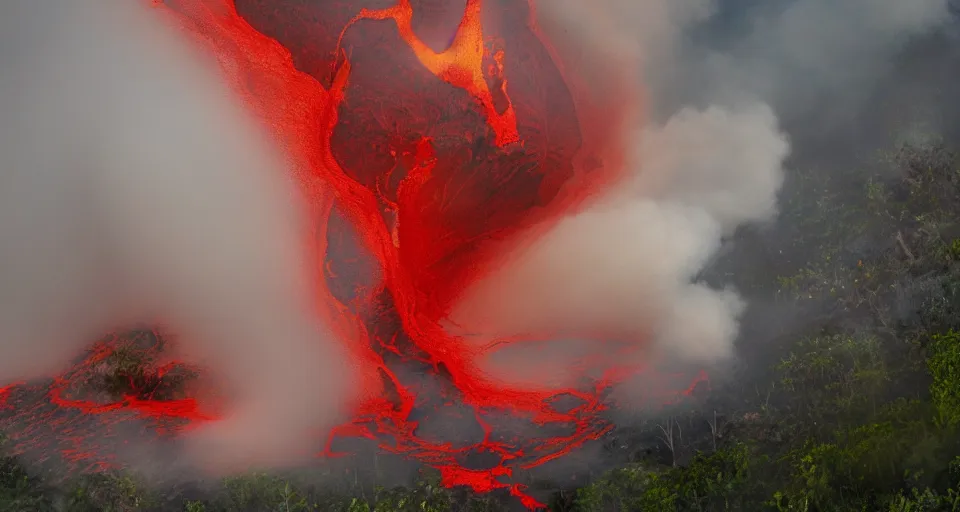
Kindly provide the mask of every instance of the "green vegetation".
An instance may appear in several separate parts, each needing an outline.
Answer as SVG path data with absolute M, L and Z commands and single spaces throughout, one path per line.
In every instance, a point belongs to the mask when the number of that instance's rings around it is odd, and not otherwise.
M 750 371 L 729 384 L 717 386 L 694 406 L 613 434 L 628 452 L 622 465 L 593 475 L 587 484 L 554 490 L 549 500 L 552 510 L 572 512 L 639 511 L 710 511 L 885 512 L 960 511 L 960 160 L 939 145 L 904 147 L 881 157 L 871 171 L 812 171 L 792 174 L 783 203 L 782 220 L 775 233 L 740 232 L 743 253 L 754 251 L 761 238 L 771 261 L 739 270 L 744 254 L 735 253 L 719 265 L 739 286 L 803 316 L 803 329 L 792 328 L 764 345 L 763 355 L 749 361 Z M 282 476 L 258 474 L 231 479 L 195 497 L 153 495 L 129 475 L 85 477 L 67 489 L 47 487 L 11 458 L 0 459 L 0 511 L 76 510 L 305 511 L 383 512 L 388 511 L 507 510 L 500 496 L 479 496 L 438 486 L 435 475 L 424 475 L 411 487 L 365 488 L 355 484 L 317 487 L 308 475 Z M 114 360 L 118 386 L 128 379 L 143 380 L 134 352 Z

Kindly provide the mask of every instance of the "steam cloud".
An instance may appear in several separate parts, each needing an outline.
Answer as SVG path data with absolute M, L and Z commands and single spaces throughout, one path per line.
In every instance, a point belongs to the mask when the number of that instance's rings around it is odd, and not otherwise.
M 646 101 L 641 114 L 617 124 L 612 134 L 626 146 L 623 180 L 586 210 L 567 217 L 534 244 L 511 256 L 491 275 L 467 292 L 451 318 L 467 332 L 483 332 L 491 336 L 543 332 L 557 333 L 560 341 L 546 344 L 509 346 L 486 357 L 485 370 L 509 382 L 539 385 L 564 382 L 563 371 L 585 355 L 606 350 L 583 333 L 611 331 L 651 342 L 645 358 L 700 364 L 722 363 L 732 358 L 744 302 L 734 290 L 712 288 L 695 280 L 727 237 L 740 226 L 773 220 L 790 146 L 775 113 L 831 108 L 840 113 L 878 78 L 896 50 L 908 39 L 936 27 L 948 17 L 947 0 L 905 2 L 870 0 L 769 2 L 745 8 L 752 25 L 721 48 L 697 47 L 690 35 L 720 12 L 725 5 L 709 0 L 605 0 L 587 3 L 570 0 L 537 3 L 539 21 L 577 76 L 586 78 L 579 104 L 604 102 L 604 95 L 630 84 Z M 532 376 L 529 368 L 540 366 L 545 359 L 550 370 Z
M 94 339 L 112 329 L 161 320 L 183 338 L 184 354 L 210 367 L 225 389 L 226 417 L 189 435 L 190 462 L 216 472 L 291 463 L 315 453 L 320 432 L 341 420 L 353 392 L 350 362 L 318 318 L 303 241 L 305 220 L 287 161 L 221 80 L 216 63 L 192 51 L 183 38 L 140 2 L 124 0 L 84 2 L 53 0 L 41 2 L 5 2 L 0 10 L 0 234 L 0 385 L 47 376 L 66 369 Z

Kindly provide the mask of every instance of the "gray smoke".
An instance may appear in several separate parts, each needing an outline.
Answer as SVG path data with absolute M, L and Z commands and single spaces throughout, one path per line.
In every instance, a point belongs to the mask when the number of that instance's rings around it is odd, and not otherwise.
M 494 273 L 468 291 L 452 315 L 453 322 L 485 343 L 495 336 L 553 332 L 561 341 L 534 354 L 526 347 L 504 348 L 486 358 L 486 370 L 505 380 L 533 385 L 530 369 L 548 363 L 552 382 L 564 380 L 554 372 L 606 347 L 589 341 L 589 332 L 628 333 L 650 346 L 641 357 L 651 360 L 707 364 L 729 361 L 745 303 L 734 290 L 713 288 L 695 280 L 727 238 L 740 226 L 773 221 L 790 146 L 777 115 L 804 109 L 835 109 L 838 115 L 882 74 L 893 55 L 905 42 L 942 24 L 948 16 L 947 0 L 904 2 L 877 0 L 802 0 L 750 6 L 738 10 L 746 28 L 717 47 L 701 44 L 693 36 L 731 8 L 709 0 L 605 0 L 589 3 L 566 0 L 537 3 L 540 25 L 555 42 L 566 67 L 587 76 L 577 107 L 603 102 L 603 95 L 631 83 L 643 101 L 638 115 L 615 127 L 625 146 L 620 159 L 605 155 L 604 162 L 623 162 L 624 179 L 586 210 L 569 216 L 530 246 L 507 257 Z
M 66 369 L 90 342 L 109 330 L 144 322 L 162 322 L 180 337 L 185 355 L 211 369 L 227 403 L 225 418 L 189 434 L 189 463 L 217 472 L 297 462 L 315 453 L 320 432 L 342 419 L 354 390 L 350 361 L 330 332 L 316 320 L 318 308 L 302 241 L 307 220 L 286 159 L 223 81 L 213 57 L 200 55 L 143 3 L 127 0 L 5 2 L 0 5 L 0 287 L 0 384 L 47 376 Z

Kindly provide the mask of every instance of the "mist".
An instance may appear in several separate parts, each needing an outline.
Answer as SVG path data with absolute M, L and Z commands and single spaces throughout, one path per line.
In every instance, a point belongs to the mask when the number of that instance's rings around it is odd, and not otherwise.
M 611 332 L 633 336 L 645 347 L 637 356 L 659 365 L 691 364 L 723 368 L 734 362 L 741 318 L 748 304 L 732 287 L 712 287 L 697 279 L 739 228 L 750 226 L 776 230 L 777 201 L 792 153 L 790 127 L 849 141 L 860 134 L 843 132 L 856 124 L 872 89 L 888 78 L 896 56 L 908 42 L 943 27 L 951 15 L 946 0 L 910 2 L 800 0 L 762 3 L 697 0 L 639 2 L 608 0 L 586 4 L 570 1 L 538 3 L 538 21 L 558 49 L 565 67 L 585 76 L 586 84 L 573 91 L 578 108 L 604 101 L 612 91 L 634 98 L 635 114 L 612 118 L 614 147 L 621 155 L 602 155 L 601 160 L 623 176 L 584 211 L 575 212 L 521 251 L 505 256 L 495 271 L 466 292 L 451 318 L 467 332 L 485 332 L 484 338 L 551 332 L 559 341 L 541 344 L 540 351 L 508 347 L 486 357 L 484 370 L 512 384 L 536 385 L 530 369 L 548 363 L 552 382 L 573 382 L 569 368 L 586 355 L 609 349 L 586 333 Z
M 67 369 L 103 333 L 144 324 L 162 325 L 176 334 L 181 357 L 208 368 L 218 390 L 221 418 L 186 433 L 184 464 L 216 474 L 295 463 L 312 458 L 325 441 L 318 435 L 346 418 L 355 392 L 354 364 L 329 329 L 318 321 L 316 279 L 307 263 L 305 202 L 299 195 L 287 157 L 226 84 L 212 55 L 198 53 L 145 2 L 52 0 L 41 2 L 7 2 L 0 9 L 0 259 L 0 385 L 49 377 Z

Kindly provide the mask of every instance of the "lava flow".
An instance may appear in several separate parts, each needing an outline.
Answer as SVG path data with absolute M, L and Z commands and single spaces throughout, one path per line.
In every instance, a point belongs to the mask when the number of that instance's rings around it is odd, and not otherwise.
M 515 248 L 588 200 L 593 192 L 608 185 L 618 170 L 575 163 L 587 160 L 580 119 L 598 114 L 581 112 L 555 54 L 536 25 L 527 0 L 467 0 L 456 25 L 447 27 L 448 2 L 404 0 L 383 8 L 353 8 L 355 0 L 312 2 L 310 7 L 278 5 L 280 0 L 170 0 L 153 4 L 158 16 L 182 29 L 184 35 L 216 55 L 230 84 L 267 126 L 295 163 L 294 172 L 313 207 L 316 256 L 326 278 L 315 286 L 330 309 L 319 312 L 335 326 L 366 371 L 365 389 L 353 420 L 332 432 L 324 455 L 333 455 L 337 437 L 360 436 L 375 440 L 383 450 L 411 457 L 439 470 L 444 486 L 468 486 L 478 493 L 504 489 L 532 509 L 544 506 L 510 479 L 514 472 L 544 464 L 604 435 L 612 426 L 601 418 L 606 390 L 643 368 L 618 365 L 609 357 L 586 360 L 578 387 L 510 386 L 481 371 L 479 362 L 490 350 L 523 340 L 505 339 L 479 347 L 452 333 L 445 322 L 461 295 Z M 56 430 L 64 458 L 92 471 L 110 466 L 113 460 L 84 434 L 113 427 L 131 418 L 149 422 L 163 435 L 213 418 L 188 386 L 195 370 L 175 362 L 129 372 L 120 399 L 81 398 L 85 384 L 102 375 L 104 365 L 120 351 L 147 362 L 163 351 L 160 337 L 148 331 L 132 342 L 109 337 L 73 370 L 55 378 L 52 387 L 18 385 L 0 390 L 3 425 L 33 425 L 10 434 L 18 453 L 37 452 L 38 429 Z M 464 404 L 483 435 L 468 442 L 456 443 L 424 434 L 424 418 L 453 403 Z M 505 414 L 534 426 L 515 436 L 502 431 L 496 420 Z M 492 462 L 481 465 L 466 462 L 476 453 L 490 454 Z M 429 391 L 423 381 L 425 372 L 439 385 Z M 565 434 L 539 437 L 535 432 L 559 429 Z M 634 340 L 627 350 L 643 350 L 643 340 Z M 538 339 L 549 339 L 557 333 L 534 333 Z

